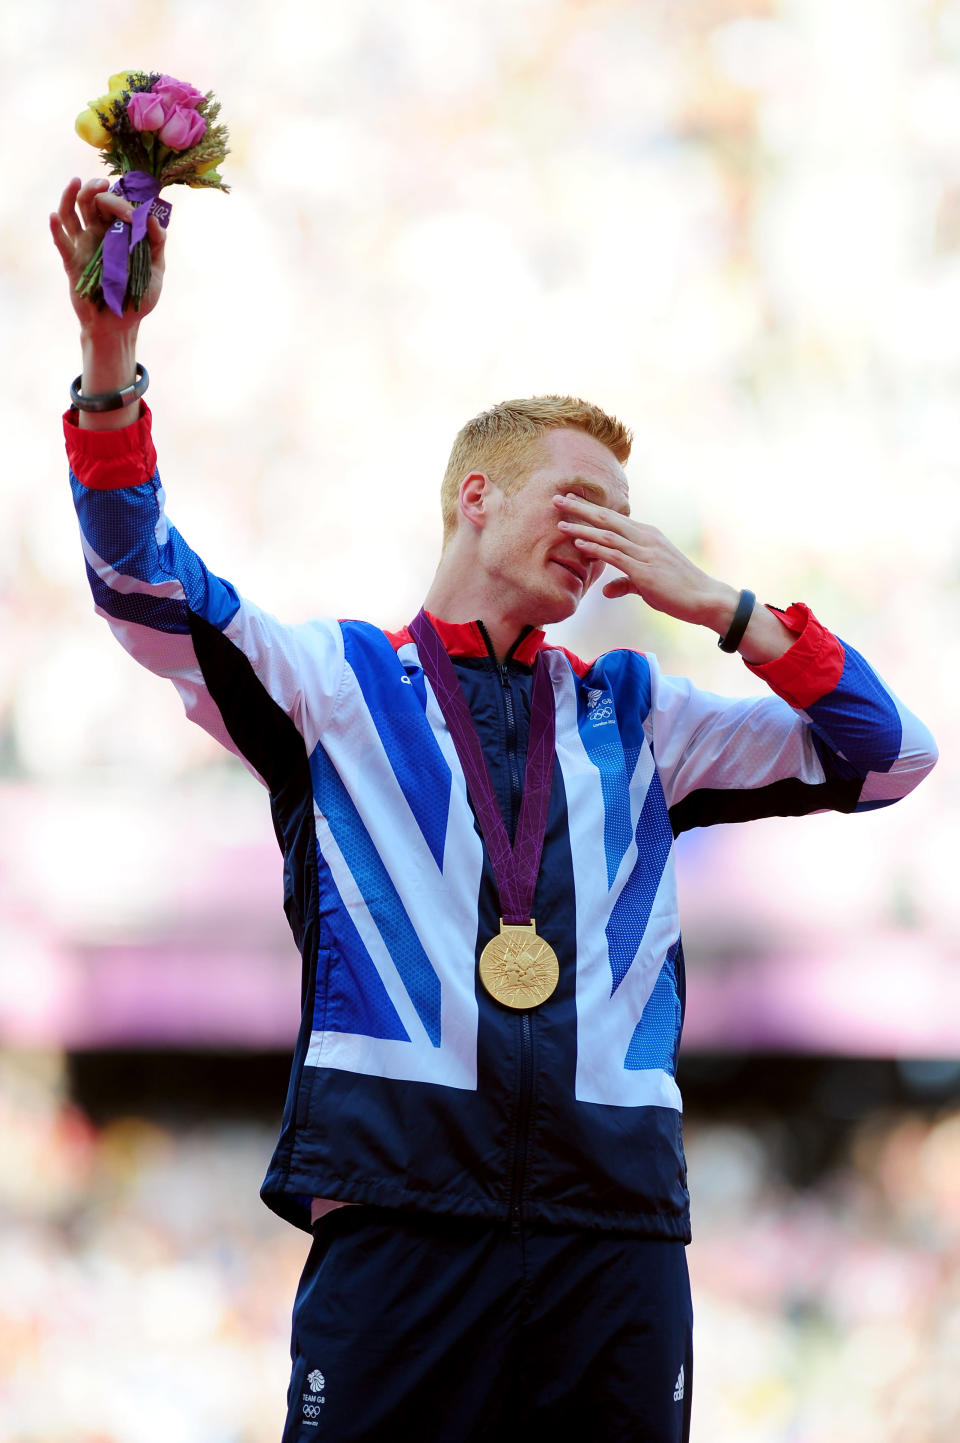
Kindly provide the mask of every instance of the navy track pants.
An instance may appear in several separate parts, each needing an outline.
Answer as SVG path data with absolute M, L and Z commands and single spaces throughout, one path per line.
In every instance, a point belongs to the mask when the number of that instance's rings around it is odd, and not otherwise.
M 692 1374 L 692 1307 L 683 1242 L 525 1225 L 520 1232 L 474 1221 L 357 1206 L 341 1208 L 319 1222 L 295 1301 L 288 1413 L 282 1443 L 497 1443 L 686 1443 L 689 1433 Z

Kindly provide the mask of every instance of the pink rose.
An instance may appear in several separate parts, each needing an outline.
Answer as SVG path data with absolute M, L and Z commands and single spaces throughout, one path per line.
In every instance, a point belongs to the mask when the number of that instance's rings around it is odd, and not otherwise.
M 198 144 L 206 133 L 208 123 L 194 109 L 177 105 L 159 132 L 160 141 L 174 151 L 185 151 Z
M 202 92 L 185 82 L 180 81 L 169 75 L 161 75 L 153 88 L 153 93 L 161 98 L 169 113 L 176 107 L 195 109 L 205 98 Z
M 127 115 L 133 128 L 138 131 L 157 131 L 167 119 L 167 113 L 161 100 L 151 92 L 136 92 L 131 95 L 127 105 Z

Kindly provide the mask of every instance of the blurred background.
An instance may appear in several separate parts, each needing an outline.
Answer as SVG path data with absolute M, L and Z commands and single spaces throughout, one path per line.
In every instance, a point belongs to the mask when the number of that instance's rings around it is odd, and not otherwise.
M 689 1254 L 696 1301 L 695 1443 L 949 1443 L 960 1435 L 960 887 L 956 883 L 960 475 L 960 4 L 953 0 L 498 0 L 458 7 L 437 1 L 155 0 L 149 5 L 34 0 L 5 14 L 0 42 L 4 185 L 0 194 L 0 478 L 4 523 L 0 580 L 0 1441 L 14 1443 L 271 1443 L 284 1417 L 289 1309 L 309 1240 L 265 1211 L 256 1196 L 279 1119 L 298 1007 L 299 965 L 280 910 L 281 862 L 260 788 L 183 718 L 175 695 L 121 654 L 91 610 L 70 503 L 58 418 L 79 360 L 76 331 L 45 221 L 68 177 L 98 173 L 99 158 L 73 134 L 73 118 L 121 67 L 165 70 L 218 94 L 232 132 L 231 195 L 174 189 L 166 294 L 141 336 L 170 515 L 211 566 L 285 620 L 326 613 L 399 626 L 417 610 L 439 550 L 438 489 L 451 439 L 465 418 L 506 397 L 556 391 L 587 395 L 634 427 L 633 505 L 713 573 L 781 605 L 800 598 L 865 654 L 936 734 L 943 757 L 930 782 L 892 811 L 717 828 L 680 841 L 689 995 L 682 1068 L 695 1238 Z M 631 643 L 722 693 L 763 689 L 705 633 L 596 594 L 555 638 L 585 655 Z

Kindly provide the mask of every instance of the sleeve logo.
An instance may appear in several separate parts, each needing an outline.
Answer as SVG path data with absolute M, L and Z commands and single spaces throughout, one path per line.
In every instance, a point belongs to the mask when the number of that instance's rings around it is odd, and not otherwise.
M 316 1427 L 325 1401 L 324 1393 L 325 1383 L 324 1374 L 318 1369 L 314 1369 L 307 1376 L 306 1381 L 310 1391 L 305 1391 L 301 1396 L 301 1416 L 304 1427 Z

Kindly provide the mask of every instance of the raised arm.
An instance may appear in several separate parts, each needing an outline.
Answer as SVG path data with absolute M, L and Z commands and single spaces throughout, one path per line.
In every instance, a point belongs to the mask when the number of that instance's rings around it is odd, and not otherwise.
M 285 774 L 313 750 L 326 723 L 343 673 L 343 642 L 337 623 L 324 621 L 288 627 L 240 596 L 231 584 L 209 570 L 168 519 L 152 438 L 150 411 L 142 401 L 107 411 L 70 410 L 64 418 L 64 431 L 87 574 L 97 611 L 126 650 L 148 669 L 173 681 L 189 717 L 242 758 L 273 792 L 284 783 Z M 77 297 L 74 286 L 112 218 L 130 211 L 127 201 L 106 192 L 106 182 L 73 182 L 67 186 L 49 226 L 70 283 L 71 303 L 80 322 L 83 363 L 81 396 L 119 390 L 134 381 L 138 325 L 157 303 L 163 279 L 163 231 L 152 219 L 147 223 L 153 264 L 151 285 L 139 313 L 126 311 L 119 317 Z
M 77 295 L 75 286 L 108 229 L 119 218 L 130 218 L 133 208 L 128 201 L 110 192 L 107 179 L 82 181 L 75 177 L 65 186 L 58 209 L 49 216 L 50 230 L 68 279 L 72 305 L 80 324 L 82 363 L 81 395 L 91 395 L 117 391 L 133 382 L 135 377 L 137 337 L 141 320 L 155 308 L 163 286 L 165 233 L 153 215 L 148 218 L 147 233 L 151 256 L 151 284 L 138 312 L 126 309 L 119 318 L 108 307 L 101 308 Z M 135 423 L 141 413 L 137 403 L 102 412 L 80 411 L 78 423 L 81 429 L 116 430 Z

